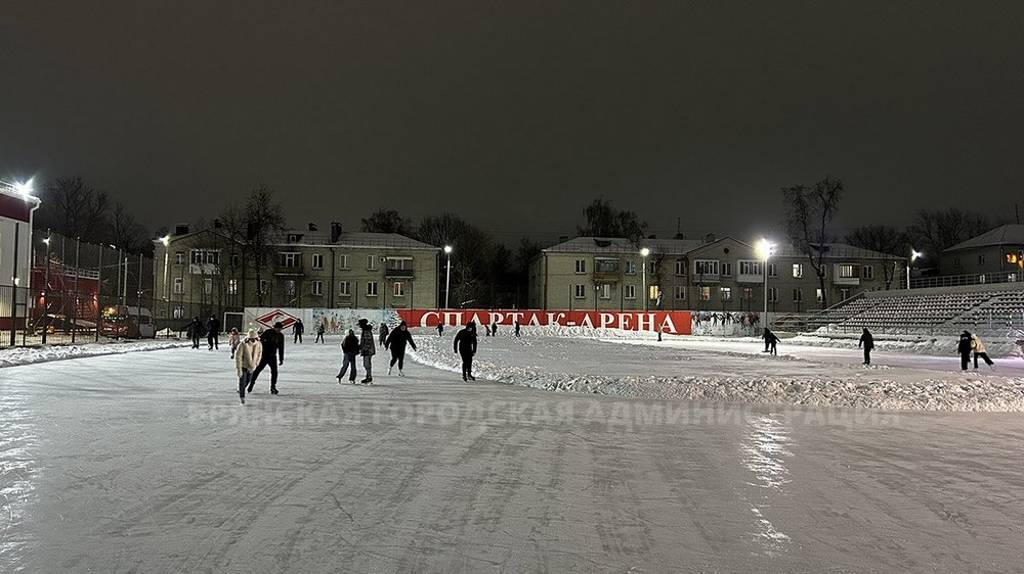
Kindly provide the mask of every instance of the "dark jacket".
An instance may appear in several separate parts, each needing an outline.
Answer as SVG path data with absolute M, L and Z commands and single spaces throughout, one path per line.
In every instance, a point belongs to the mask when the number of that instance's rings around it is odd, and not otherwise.
M 871 333 L 865 330 L 861 336 L 859 341 L 859 345 L 868 350 L 872 350 L 874 348 L 874 344 L 873 337 Z
M 375 353 L 375 343 L 373 331 L 370 327 L 362 330 L 361 334 L 359 351 L 361 356 L 373 356 Z
M 773 332 L 765 328 L 763 338 L 767 343 L 778 343 L 779 339 L 777 335 Z
M 284 356 L 284 335 L 273 329 L 269 329 L 260 334 L 260 339 L 262 346 L 262 356 L 264 361 L 272 361 L 275 354 L 279 356 L 279 360 L 283 362 Z
M 355 354 L 359 353 L 360 349 L 360 343 L 359 338 L 352 334 L 346 336 L 342 344 L 342 349 L 343 353 L 348 354 Z
M 193 337 L 197 337 L 202 334 L 203 328 L 202 323 L 198 319 L 194 319 L 186 325 L 186 329 L 188 336 Z
M 454 339 L 454 350 L 459 353 L 465 355 L 467 354 L 472 355 L 476 353 L 477 347 L 477 335 L 475 331 L 467 327 L 462 329 L 456 336 Z
M 220 322 L 217 318 L 212 318 L 208 320 L 206 328 L 209 334 L 219 334 L 220 330 L 221 330 L 220 326 Z
M 393 354 L 400 355 L 404 355 L 407 344 L 412 346 L 413 350 L 417 349 L 409 331 L 397 328 L 389 334 L 385 343 L 385 348 L 391 350 Z
M 965 332 L 966 333 L 961 334 L 959 340 L 957 350 L 959 354 L 970 354 L 972 350 L 972 346 L 971 345 L 972 339 L 970 334 Z
M 304 324 L 301 322 L 297 322 L 293 324 L 293 333 L 298 334 L 303 334 L 304 332 Z
M 324 334 L 326 330 L 326 329 L 323 323 L 319 323 L 316 328 L 316 332 L 319 334 Z

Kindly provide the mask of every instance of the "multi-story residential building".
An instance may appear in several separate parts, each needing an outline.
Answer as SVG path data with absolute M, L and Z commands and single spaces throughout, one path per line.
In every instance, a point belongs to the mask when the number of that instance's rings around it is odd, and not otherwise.
M 698 240 L 643 240 L 638 243 L 616 238 L 578 237 L 543 250 L 530 266 L 530 306 L 535 308 L 560 309 L 633 310 L 647 309 L 729 311 L 763 311 L 765 298 L 765 266 L 754 246 L 730 238 Z M 843 244 L 828 244 L 825 257 L 825 294 L 821 290 L 817 275 L 806 255 L 787 245 L 775 246 L 767 265 L 769 312 L 798 313 L 821 309 L 823 300 L 830 305 L 853 296 L 858 292 L 895 286 L 897 257 Z
M 261 255 L 243 256 L 243 248 L 216 228 L 192 232 L 181 226 L 173 235 L 155 242 L 154 270 L 156 299 L 165 303 L 156 315 L 174 320 L 220 311 L 237 311 L 247 307 L 349 308 L 431 308 L 437 306 L 438 248 L 397 234 L 343 232 L 336 224 L 328 234 L 311 231 L 288 231 L 275 238 Z
M 941 255 L 940 266 L 943 275 L 989 275 L 988 281 L 1024 281 L 1024 225 L 1011 224 L 1001 226 L 946 249 Z M 982 277 L 972 282 L 983 282 L 987 279 Z

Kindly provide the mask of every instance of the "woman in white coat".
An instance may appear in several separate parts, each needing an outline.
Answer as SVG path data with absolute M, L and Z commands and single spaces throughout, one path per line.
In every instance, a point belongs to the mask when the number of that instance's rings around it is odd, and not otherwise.
M 262 346 L 255 330 L 250 329 L 245 340 L 240 343 L 235 351 L 235 356 L 236 374 L 238 378 L 240 402 L 244 405 L 247 386 L 250 382 L 253 371 L 260 363 L 262 351 Z

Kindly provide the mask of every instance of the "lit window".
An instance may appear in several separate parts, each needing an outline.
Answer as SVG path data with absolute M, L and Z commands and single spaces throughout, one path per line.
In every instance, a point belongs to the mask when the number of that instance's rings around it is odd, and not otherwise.
M 792 266 L 792 274 L 793 278 L 803 278 L 803 264 L 799 263 L 794 263 Z M 795 298 L 794 301 L 798 301 Z
M 720 291 L 721 295 L 721 301 L 731 301 L 732 297 L 731 291 L 732 291 L 731 287 L 721 287 Z

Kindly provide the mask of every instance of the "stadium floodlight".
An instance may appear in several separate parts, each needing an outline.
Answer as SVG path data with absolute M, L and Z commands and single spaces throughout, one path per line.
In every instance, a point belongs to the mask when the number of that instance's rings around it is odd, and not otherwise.
M 907 262 L 906 269 L 906 285 L 908 290 L 912 289 L 911 288 L 911 266 L 915 260 L 924 256 L 924 252 L 919 252 L 912 248 L 910 256 Z
M 161 243 L 165 246 L 165 247 L 169 245 L 170 235 L 166 235 L 160 238 Z
M 756 254 L 762 262 L 763 270 L 764 296 L 764 313 L 763 317 L 765 328 L 768 324 L 768 271 L 767 267 L 769 258 L 774 254 L 774 249 L 775 245 L 766 238 L 761 238 L 755 245 Z
M 449 308 L 449 301 L 451 270 L 451 254 L 454 248 L 450 245 L 445 245 L 443 248 L 447 260 L 446 265 L 446 273 L 445 296 L 445 309 Z
M 640 254 L 643 258 L 642 265 L 642 286 L 643 308 L 644 312 L 648 310 L 649 297 L 647 291 L 646 277 L 647 259 L 651 252 L 650 248 L 644 247 L 640 249 Z

